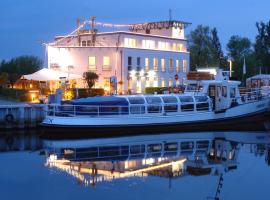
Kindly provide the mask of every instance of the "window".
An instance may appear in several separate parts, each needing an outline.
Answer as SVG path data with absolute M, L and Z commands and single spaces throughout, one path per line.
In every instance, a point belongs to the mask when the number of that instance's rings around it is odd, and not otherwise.
M 186 73 L 187 73 L 187 60 L 184 59 L 183 62 L 183 72 Z
M 146 97 L 146 100 L 148 104 L 160 104 L 161 102 L 161 101 L 160 97 Z
M 180 60 L 176 59 L 176 73 L 179 73 L 180 70 L 179 61 Z
M 140 67 L 141 65 L 141 58 L 139 57 L 137 57 L 137 67 Z
M 147 106 L 147 109 L 148 113 L 161 113 L 162 111 L 162 106 L 158 105 L 151 105 Z
M 174 51 L 178 50 L 177 49 L 176 45 L 177 47 L 176 43 L 173 43 L 172 46 L 172 50 Z
M 173 59 L 171 57 L 169 60 L 169 71 L 172 72 L 173 72 Z
M 87 45 L 87 41 L 82 41 L 81 44 L 81 46 L 86 47 Z
M 235 98 L 236 96 L 236 89 L 234 88 L 230 88 L 230 96 L 231 98 Z
M 177 103 L 177 101 L 176 97 L 170 96 L 164 96 L 166 97 L 162 97 L 162 98 L 165 104 L 166 103 Z
M 172 87 L 173 86 L 173 82 L 172 78 L 169 78 L 169 87 Z
M 88 67 L 89 71 L 96 71 L 96 58 L 92 56 L 91 55 L 88 59 Z
M 155 41 L 151 40 L 142 40 L 142 48 L 149 49 L 155 49 Z
M 154 71 L 156 71 L 157 73 L 158 69 L 158 59 L 156 58 L 153 59 L 153 63 Z
M 161 87 L 166 87 L 166 83 L 164 78 L 162 78 L 161 81 Z
M 149 59 L 150 58 L 145 58 L 145 71 L 149 71 L 150 70 Z
M 223 97 L 227 97 L 227 87 L 226 86 L 222 86 L 222 95 Z
M 107 71 L 111 70 L 110 63 L 110 57 L 106 56 L 104 56 L 103 59 L 103 68 L 102 69 L 106 71 L 109 70 Z
M 131 105 L 132 104 L 144 104 L 145 103 L 144 98 L 140 97 L 129 97 L 128 99 Z
M 92 46 L 92 41 L 91 40 L 87 40 L 87 46 Z
M 178 105 L 176 104 L 166 104 L 168 105 L 164 105 L 164 111 L 167 112 L 177 112 L 178 110 Z
M 176 49 L 177 47 L 177 51 L 183 51 L 183 44 L 177 44 Z
M 166 71 L 165 61 L 164 57 L 162 60 L 161 58 L 161 71 L 164 72 Z
M 166 42 L 159 41 L 158 44 L 158 49 L 161 50 L 169 50 L 170 43 Z
M 134 48 L 136 47 L 136 39 L 130 38 L 125 38 L 124 43 L 125 41 L 125 47 L 129 47 Z
M 103 88 L 106 90 L 110 90 L 110 78 L 106 77 L 104 77 L 103 80 Z
M 193 103 L 194 102 L 192 96 L 180 96 L 179 98 L 182 104 L 183 103 L 191 103 L 192 102 Z
M 130 71 L 132 68 L 132 57 L 130 55 L 128 58 L 128 67 Z

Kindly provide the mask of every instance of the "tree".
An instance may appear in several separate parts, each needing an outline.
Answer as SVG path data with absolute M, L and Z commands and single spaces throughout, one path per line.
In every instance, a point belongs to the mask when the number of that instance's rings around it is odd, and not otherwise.
M 37 57 L 33 56 L 19 56 L 21 57 L 14 58 L 7 62 L 6 61 L 2 61 L 0 67 L 0 73 L 7 73 L 9 82 L 13 89 L 13 86 L 16 82 L 22 75 L 30 74 L 35 72 L 39 70 L 40 69 L 42 65 L 42 61 Z
M 267 23 L 261 22 L 257 22 L 256 25 L 258 31 L 258 35 L 256 37 L 256 41 L 254 46 L 256 58 L 258 60 L 258 64 L 261 68 L 262 66 L 262 71 L 265 73 L 269 73 L 270 71 L 270 21 Z
M 234 75 L 236 76 L 241 80 L 243 73 L 243 67 L 244 57 L 246 58 L 246 62 L 248 60 L 247 58 L 251 56 L 253 53 L 252 49 L 251 48 L 251 42 L 248 38 L 244 37 L 236 36 L 238 35 L 232 35 L 227 45 L 227 49 L 230 57 L 231 57 L 233 63 L 233 67 Z M 248 65 L 252 63 L 246 63 Z
M 199 66 L 207 66 L 220 67 L 220 65 L 224 65 L 224 61 L 225 59 L 223 55 L 222 48 L 219 39 L 217 29 L 215 28 L 211 30 L 210 27 L 206 26 L 199 25 L 195 30 L 191 31 L 190 35 L 188 36 L 189 40 L 190 62 L 191 68 L 194 69 Z M 226 62 L 225 60 L 225 64 L 226 66 Z
M 99 77 L 96 73 L 92 72 L 84 72 L 83 75 L 83 77 L 87 84 L 89 89 L 93 89 L 92 88 L 95 84 L 95 83 L 98 79 Z
M 0 88 L 4 86 L 8 83 L 8 74 L 4 72 L 3 72 L 1 73 L 0 74 Z
M 214 63 L 220 67 L 221 67 L 225 68 L 227 65 L 227 58 L 225 58 L 223 53 L 222 48 L 218 35 L 217 29 L 215 28 L 211 30 L 212 38 L 211 37 L 212 43 L 212 55 L 213 63 Z

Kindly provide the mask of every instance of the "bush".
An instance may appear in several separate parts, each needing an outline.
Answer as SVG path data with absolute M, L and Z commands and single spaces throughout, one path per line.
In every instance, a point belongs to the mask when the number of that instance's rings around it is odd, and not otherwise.
M 4 88 L 0 88 L 0 96 L 10 99 L 21 101 L 27 101 L 28 92 L 27 90 L 18 89 Z M 31 98 L 29 97 L 28 97 L 29 99 Z
M 97 96 L 102 96 L 106 93 L 105 92 L 103 88 L 91 89 L 82 88 L 78 89 L 78 98 L 83 98 Z M 76 89 L 70 89 L 65 92 L 68 92 L 70 97 L 71 97 L 71 99 L 76 97 Z

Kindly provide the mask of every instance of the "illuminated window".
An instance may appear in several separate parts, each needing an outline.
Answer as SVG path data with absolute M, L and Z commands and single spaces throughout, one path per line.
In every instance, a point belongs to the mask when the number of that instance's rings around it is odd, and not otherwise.
M 97 70 L 96 65 L 96 58 L 92 56 L 91 55 L 88 59 L 88 67 L 89 71 L 96 71 Z
M 155 49 L 155 41 L 153 40 L 142 40 L 142 48 L 149 49 Z
M 157 58 L 153 58 L 153 63 L 154 71 L 156 71 L 157 73 L 158 69 L 158 59 Z
M 104 56 L 103 59 L 103 68 L 102 69 L 106 71 L 109 70 L 107 71 L 111 70 L 110 61 L 110 57 L 106 56 Z
M 176 43 L 173 43 L 172 46 L 172 50 L 174 51 L 178 50 L 177 49 L 176 45 L 177 47 Z
M 172 87 L 173 86 L 173 82 L 172 78 L 169 78 L 169 87 Z
M 183 44 L 177 44 L 176 49 L 177 47 L 177 51 L 183 51 Z
M 166 59 L 161 59 L 161 71 L 164 72 L 166 71 L 165 60 Z
M 161 81 L 161 87 L 166 87 L 166 83 L 164 78 L 162 78 Z
M 163 50 L 169 50 L 170 43 L 166 42 L 163 42 L 159 41 L 158 44 L 158 49 Z
M 186 73 L 187 73 L 187 60 L 184 59 L 183 62 L 183 72 Z
M 176 59 L 176 73 L 179 73 L 180 70 L 179 61 L 180 60 Z
M 125 41 L 125 47 L 129 47 L 134 48 L 136 47 L 136 39 L 132 38 L 125 38 L 124 43 Z
M 172 72 L 173 72 L 173 59 L 171 57 L 169 60 L 169 71 Z
M 110 78 L 104 77 L 103 80 L 103 86 L 104 90 L 109 91 L 110 91 Z
M 145 58 L 145 71 L 149 71 L 150 69 L 150 67 L 149 58 Z

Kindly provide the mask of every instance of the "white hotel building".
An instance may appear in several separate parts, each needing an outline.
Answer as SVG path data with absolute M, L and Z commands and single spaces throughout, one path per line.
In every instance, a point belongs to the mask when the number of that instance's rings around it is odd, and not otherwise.
M 116 77 L 118 93 L 126 93 L 129 91 L 133 93 L 143 93 L 146 87 L 167 87 L 181 85 L 189 70 L 189 53 L 187 50 L 187 41 L 185 37 L 184 30 L 188 23 L 177 21 L 164 21 L 160 22 L 155 22 L 140 24 L 129 25 L 129 31 L 103 32 L 99 32 L 95 29 L 86 30 L 78 29 L 77 34 L 70 36 L 62 36 L 56 37 L 54 42 L 50 43 L 48 47 L 48 68 L 58 68 L 62 70 L 77 74 L 82 74 L 87 71 L 93 71 L 99 75 L 99 79 L 94 87 L 99 88 L 103 88 L 108 91 L 110 90 L 110 81 L 112 77 Z

